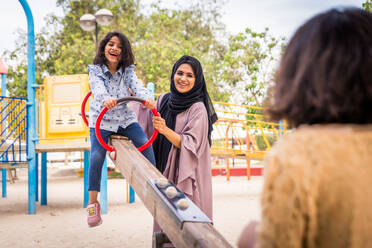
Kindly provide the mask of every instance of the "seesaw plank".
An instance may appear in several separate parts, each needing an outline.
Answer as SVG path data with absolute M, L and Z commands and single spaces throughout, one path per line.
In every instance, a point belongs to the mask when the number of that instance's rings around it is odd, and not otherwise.
M 154 196 L 154 191 L 150 181 L 163 177 L 159 171 L 132 145 L 130 141 L 118 138 L 114 136 L 111 141 L 117 152 L 117 158 L 114 162 L 117 167 L 128 181 L 149 211 L 174 245 L 178 248 L 200 247 L 221 248 L 232 247 L 220 233 L 215 229 L 211 223 L 197 222 L 185 222 L 180 229 L 179 226 L 175 220 L 171 210 L 158 200 L 158 197 Z

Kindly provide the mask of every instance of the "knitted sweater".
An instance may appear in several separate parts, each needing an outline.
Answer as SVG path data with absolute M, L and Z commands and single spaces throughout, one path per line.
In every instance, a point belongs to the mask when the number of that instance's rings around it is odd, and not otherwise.
M 356 248 L 372 247 L 372 125 L 338 125 L 323 125 L 303 126 L 282 138 L 267 155 L 265 166 L 265 181 L 262 196 L 262 222 L 258 229 L 258 238 L 255 247 L 274 247 L 341 248 L 345 247 Z

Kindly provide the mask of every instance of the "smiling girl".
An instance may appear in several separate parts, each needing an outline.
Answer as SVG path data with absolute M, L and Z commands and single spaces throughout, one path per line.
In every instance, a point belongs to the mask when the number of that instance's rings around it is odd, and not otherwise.
M 100 206 L 97 198 L 100 187 L 102 167 L 106 156 L 106 151 L 100 144 L 97 139 L 95 132 L 95 126 L 97 118 L 104 106 L 110 109 L 104 116 L 101 122 L 101 136 L 107 144 L 110 134 L 118 134 L 128 137 L 133 143 L 137 147 L 141 146 L 147 142 L 147 137 L 138 123 L 135 113 L 125 104 L 117 105 L 117 99 L 130 96 L 130 90 L 138 97 L 146 100 L 146 107 L 150 109 L 155 108 L 155 102 L 150 98 L 150 94 L 139 81 L 134 70 L 134 57 L 129 40 L 125 35 L 119 32 L 109 32 L 100 43 L 97 53 L 94 59 L 93 64 L 88 66 L 90 88 L 94 97 L 90 105 L 89 115 L 89 119 L 91 150 L 89 172 L 89 204 L 87 208 L 88 214 L 88 226 L 93 227 L 101 224 Z M 152 145 L 141 152 L 151 163 L 155 165 L 155 160 Z

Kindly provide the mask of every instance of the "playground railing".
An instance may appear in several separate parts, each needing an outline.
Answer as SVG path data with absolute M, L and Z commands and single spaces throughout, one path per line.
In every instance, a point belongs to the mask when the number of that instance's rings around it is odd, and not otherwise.
M 215 123 L 212 137 L 214 141 L 211 148 L 212 155 L 219 157 L 237 157 L 262 160 L 268 150 L 270 150 L 273 143 L 282 135 L 287 131 L 287 127 L 286 123 L 273 122 L 266 120 L 263 111 L 265 110 L 261 107 L 233 104 L 221 102 L 213 102 L 216 111 L 220 119 Z
M 27 138 L 27 109 L 26 105 L 27 99 L 23 98 L 9 97 L 5 97 L 1 96 L 0 99 L 1 110 L 0 113 L 0 124 L 1 128 L 0 133 L 0 163 L 22 163 L 27 162 L 27 149 L 28 145 Z

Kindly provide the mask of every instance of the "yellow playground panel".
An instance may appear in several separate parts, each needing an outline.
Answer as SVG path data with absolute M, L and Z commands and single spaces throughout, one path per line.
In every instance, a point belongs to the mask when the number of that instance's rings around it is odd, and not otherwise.
M 38 112 L 38 127 L 39 143 L 61 143 L 73 141 L 84 141 L 88 137 L 89 131 L 81 117 L 81 104 L 85 96 L 89 91 L 89 79 L 87 74 L 79 74 L 75 75 L 53 76 L 44 78 L 44 86 L 39 89 L 37 94 Z

